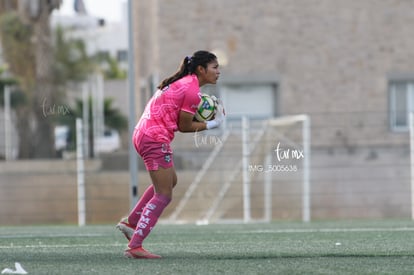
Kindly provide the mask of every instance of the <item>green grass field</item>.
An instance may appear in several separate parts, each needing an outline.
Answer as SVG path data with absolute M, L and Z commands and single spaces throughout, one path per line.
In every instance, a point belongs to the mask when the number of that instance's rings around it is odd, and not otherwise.
M 199 226 L 193 225 L 176 225 L 158 224 L 146 242 L 145 247 L 152 252 L 162 255 L 163 259 L 151 260 L 137 260 L 123 258 L 123 252 L 127 243 L 125 239 L 113 226 L 48 226 L 0 227 L 0 271 L 6 268 L 14 268 L 15 262 L 19 262 L 29 274 L 414 274 L 414 221 L 362 221 L 342 222 L 320 222 L 304 223 L 280 222 L 268 224 L 228 224 Z

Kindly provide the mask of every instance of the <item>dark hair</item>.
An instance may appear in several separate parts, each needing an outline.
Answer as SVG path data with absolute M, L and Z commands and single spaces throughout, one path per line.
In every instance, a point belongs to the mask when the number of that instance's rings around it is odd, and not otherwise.
M 212 53 L 207 51 L 197 51 L 191 56 L 186 56 L 182 62 L 177 72 L 173 75 L 163 80 L 157 88 L 162 89 L 174 82 L 178 80 L 187 75 L 195 73 L 198 66 L 202 66 L 203 68 L 207 68 L 209 62 L 210 63 L 218 58 Z

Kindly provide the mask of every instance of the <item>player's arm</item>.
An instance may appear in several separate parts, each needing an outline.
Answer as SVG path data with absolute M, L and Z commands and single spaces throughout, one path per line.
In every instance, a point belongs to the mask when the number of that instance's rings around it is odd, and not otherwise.
M 182 111 L 180 111 L 179 116 L 178 124 L 178 128 L 180 132 L 191 132 L 202 131 L 207 129 L 207 123 L 203 122 L 194 121 L 194 115 L 188 112 Z

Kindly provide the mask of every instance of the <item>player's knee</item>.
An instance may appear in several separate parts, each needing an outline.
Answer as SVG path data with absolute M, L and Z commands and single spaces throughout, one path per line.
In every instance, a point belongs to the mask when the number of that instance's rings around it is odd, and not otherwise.
M 172 197 L 172 187 L 160 186 L 159 187 L 155 187 L 155 189 L 156 193 L 160 194 L 171 199 Z

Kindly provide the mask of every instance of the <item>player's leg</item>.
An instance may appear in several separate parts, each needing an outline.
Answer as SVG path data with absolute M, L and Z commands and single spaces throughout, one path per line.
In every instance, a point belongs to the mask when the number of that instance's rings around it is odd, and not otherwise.
M 152 183 L 144 192 L 143 194 L 135 206 L 130 213 L 128 217 L 125 217 L 120 220 L 116 227 L 117 228 L 123 233 L 128 240 L 130 240 L 131 239 L 134 232 L 137 224 L 141 216 L 141 214 L 145 206 L 152 197 L 153 197 L 154 193 L 154 189 Z
M 137 224 L 141 216 L 141 214 L 145 206 L 148 202 L 154 195 L 154 188 L 152 183 L 144 192 L 140 199 L 137 203 L 134 208 L 130 213 L 128 217 L 125 217 L 120 220 L 116 227 L 118 229 L 123 233 L 126 238 L 130 241 L 135 230 Z M 173 188 L 177 185 L 177 178 L 176 173 L 174 173 L 173 180 Z
M 139 132 L 136 128 L 133 134 L 132 141 L 137 152 L 143 159 L 147 170 L 156 169 L 156 166 L 153 167 L 155 158 L 158 162 L 157 158 L 162 157 L 159 153 L 162 148 L 162 144 L 155 142 Z M 140 218 L 142 210 L 148 202 L 154 195 L 154 189 L 152 183 L 145 191 L 135 206 L 131 211 L 128 217 L 123 217 L 119 222 L 116 227 L 118 229 L 123 233 L 126 238 L 130 241 L 135 230 L 137 224 Z
M 128 217 L 128 220 L 129 224 L 135 228 L 140 218 L 141 214 L 143 210 L 146 205 L 154 195 L 155 191 L 154 190 L 154 185 L 151 185 L 147 187 L 140 199 L 137 203 L 134 208 L 130 213 Z M 174 171 L 172 180 L 173 182 L 173 187 L 172 185 L 173 189 L 177 183 L 177 178 L 175 170 Z M 151 175 L 152 181 L 154 181 L 154 180 Z M 150 175 L 152 174 L 150 171 Z
M 154 190 L 153 185 L 151 185 L 147 187 L 147 188 L 131 212 L 128 217 L 129 224 L 130 224 L 135 227 L 137 224 L 141 215 L 143 209 L 148 202 L 154 195 Z
M 158 170 L 149 172 L 151 177 L 152 182 L 155 190 L 155 193 L 151 200 L 148 202 L 143 211 L 135 232 L 129 244 L 130 248 L 141 246 L 143 241 L 147 236 L 151 230 L 158 220 L 164 209 L 169 203 L 172 197 L 172 191 L 174 184 L 176 180 L 176 173 L 174 167 L 166 168 L 161 168 L 161 166 Z
M 151 200 L 148 202 L 143 211 L 134 233 L 129 244 L 129 249 L 125 251 L 125 256 L 132 258 L 155 258 L 160 257 L 146 251 L 142 252 L 142 243 L 149 234 L 154 226 L 155 226 L 165 207 L 170 203 L 172 196 L 172 190 L 177 181 L 176 173 L 174 167 L 164 168 L 160 167 L 158 170 L 149 172 L 152 180 L 155 191 L 155 193 Z

